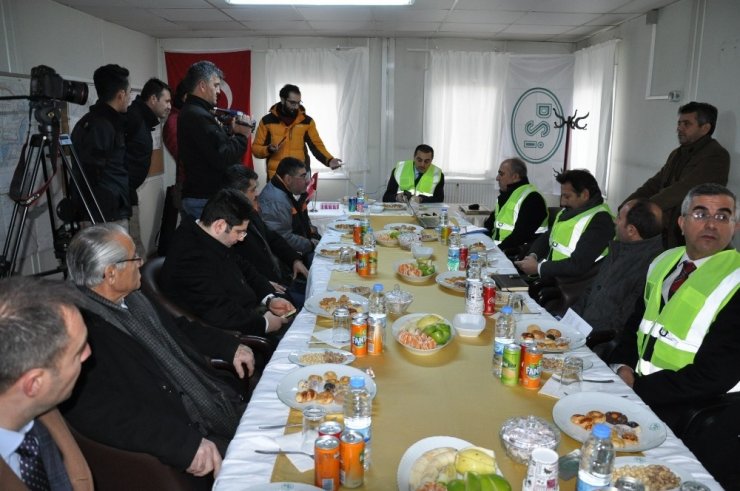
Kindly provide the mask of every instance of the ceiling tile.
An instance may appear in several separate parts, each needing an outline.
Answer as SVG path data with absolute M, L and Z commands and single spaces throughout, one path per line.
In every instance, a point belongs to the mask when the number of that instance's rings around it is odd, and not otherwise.
M 538 25 L 526 25 L 514 24 L 508 26 L 503 32 L 507 34 L 521 34 L 544 35 L 551 35 L 560 34 L 568 31 L 573 28 L 570 26 L 560 26 Z
M 436 9 L 418 10 L 411 10 L 407 9 L 396 11 L 389 7 L 377 8 L 373 9 L 373 15 L 374 19 L 385 22 L 436 22 L 444 20 L 449 11 Z
M 354 7 L 346 7 L 342 8 L 336 7 L 299 7 L 295 10 L 301 15 L 303 19 L 310 21 L 329 21 L 333 20 L 358 22 L 365 21 L 373 21 L 373 15 L 370 8 Z
M 246 21 L 242 23 L 249 28 L 249 29 L 263 33 L 271 31 L 293 32 L 294 36 L 297 31 L 310 31 L 311 29 L 309 24 L 304 21 L 274 21 L 266 20 L 264 21 Z
M 676 2 L 677 0 L 665 1 L 667 0 L 632 0 L 617 8 L 611 11 L 614 13 L 634 13 L 643 14 L 650 10 L 663 7 Z
M 164 18 L 173 21 L 226 21 L 231 20 L 230 18 L 220 11 L 216 9 L 186 9 L 176 8 L 160 9 L 150 9 L 151 12 Z
M 542 25 L 573 26 L 581 25 L 598 17 L 596 14 L 575 14 L 557 13 L 529 12 L 516 21 L 517 24 Z
M 585 25 L 602 26 L 614 26 L 622 23 L 632 18 L 636 14 L 623 13 L 619 14 L 605 14 L 598 17 L 587 23 Z
M 260 7 L 226 8 L 221 11 L 233 19 L 241 21 L 268 20 L 304 20 L 295 8 L 287 6 L 282 6 L 266 7 L 262 6 Z
M 375 22 L 371 21 L 354 22 L 348 21 L 308 21 L 309 25 L 316 31 L 345 32 L 350 32 L 354 33 L 360 30 L 374 30 L 376 26 Z
M 487 23 L 477 24 L 469 24 L 471 23 L 462 24 L 449 22 L 445 22 L 441 25 L 440 32 L 460 32 L 466 35 L 474 32 L 483 33 L 487 33 L 489 34 L 499 32 L 508 27 L 508 24 L 491 24 Z
M 407 22 L 389 23 L 387 22 L 377 26 L 378 29 L 384 31 L 415 32 L 420 32 L 424 31 L 432 33 L 439 29 L 441 23 L 415 22 Z
M 446 20 L 457 23 L 473 23 L 478 24 L 487 22 L 502 24 L 509 24 L 514 22 L 525 14 L 521 12 L 509 11 L 492 11 L 470 10 L 461 10 L 455 9 L 447 18 Z
M 211 4 L 204 0 L 157 0 L 154 2 L 151 0 L 124 0 L 130 7 L 141 8 L 149 8 L 153 7 L 160 8 L 212 8 Z
M 202 31 L 235 30 L 244 29 L 244 25 L 236 21 L 229 21 L 225 22 L 215 21 L 184 21 L 180 22 L 176 22 L 177 25 L 184 27 Z

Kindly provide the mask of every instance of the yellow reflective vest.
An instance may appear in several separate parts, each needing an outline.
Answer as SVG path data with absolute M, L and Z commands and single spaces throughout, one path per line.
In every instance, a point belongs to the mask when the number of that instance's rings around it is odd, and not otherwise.
M 550 260 L 557 261 L 570 258 L 576 247 L 583 233 L 594 216 L 599 212 L 605 211 L 613 216 L 609 207 L 606 203 L 602 203 L 587 210 L 567 220 L 561 221 L 560 218 L 565 210 L 561 210 L 556 217 L 549 237 L 550 243 L 551 255 Z M 596 261 L 600 260 L 608 254 L 608 247 L 606 247 Z
M 500 244 L 504 240 L 511 234 L 515 227 L 521 206 L 526 197 L 533 193 L 539 193 L 535 186 L 531 184 L 526 184 L 515 189 L 500 209 L 498 201 L 495 208 L 495 222 L 493 227 L 492 236 L 496 245 Z M 535 233 L 540 234 L 547 231 L 547 215 Z
M 408 191 L 415 195 L 427 196 L 430 197 L 434 195 L 434 190 L 441 179 L 442 173 L 441 169 L 434 165 L 430 165 L 422 176 L 417 184 L 415 184 L 415 172 L 414 163 L 411 159 L 406 161 L 401 161 L 397 163 L 394 171 L 394 177 L 398 185 L 399 192 Z

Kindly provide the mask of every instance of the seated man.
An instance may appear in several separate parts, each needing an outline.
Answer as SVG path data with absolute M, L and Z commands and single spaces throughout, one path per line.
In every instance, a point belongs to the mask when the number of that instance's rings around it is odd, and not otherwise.
M 249 218 L 253 210 L 246 197 L 236 190 L 220 190 L 207 202 L 199 221 L 183 221 L 176 233 L 160 274 L 161 290 L 173 301 L 211 325 L 224 329 L 237 330 L 243 333 L 262 336 L 275 332 L 289 322 L 280 317 L 295 308 L 289 301 L 274 296 L 274 287 L 248 263 L 239 264 L 231 248 L 235 243 L 244 239 L 248 232 Z
M 241 192 L 246 196 L 253 208 L 250 218 L 247 236 L 241 241 L 236 243 L 233 248 L 237 258 L 247 261 L 261 274 L 269 280 L 278 293 L 286 295 L 299 311 L 303 305 L 305 296 L 306 280 L 308 276 L 308 270 L 303 262 L 303 256 L 289 245 L 282 236 L 267 227 L 258 211 L 257 195 L 258 175 L 252 170 L 240 165 L 234 165 L 225 171 L 225 188 L 235 189 Z
M 595 178 L 586 170 L 570 170 L 556 176 L 556 180 L 561 184 L 561 192 L 560 203 L 563 208 L 556 217 L 552 229 L 538 237 L 530 248 L 529 253 L 524 259 L 515 263 L 523 273 L 530 275 L 537 274 L 542 278 L 565 277 L 578 277 L 589 271 L 595 262 L 606 256 L 608 243 L 614 236 L 614 225 L 611 212 L 604 200 Z
M 609 253 L 604 260 L 594 281 L 571 308 L 592 326 L 595 331 L 612 331 L 619 335 L 626 319 L 632 314 L 635 302 L 644 289 L 645 277 L 650 262 L 663 250 L 661 237 L 662 223 L 662 211 L 657 205 L 645 199 L 627 201 L 620 209 L 616 221 L 616 240 L 612 240 L 609 245 Z
M 439 167 L 432 164 L 434 153 L 433 147 L 422 143 L 416 147 L 413 160 L 400 161 L 396 165 L 389 179 L 386 191 L 383 197 L 383 202 L 403 202 L 409 199 L 416 202 L 439 203 L 444 202 L 444 175 Z
M 141 258 L 136 256 L 134 243 L 122 227 L 114 224 L 102 224 L 80 231 L 71 241 L 66 258 L 70 278 L 84 294 L 81 311 L 87 325 L 93 357 L 85 366 L 72 398 L 61 408 L 72 426 L 90 439 L 121 449 L 153 455 L 165 464 L 181 470 L 190 475 L 194 487 L 207 488 L 212 481 L 209 474 L 217 474 L 226 448 L 234 434 L 246 404 L 237 390 L 234 377 L 222 378 L 206 363 L 206 356 L 231 361 L 240 377 L 255 369 L 252 351 L 228 333 L 180 318 L 176 320 L 153 305 L 139 291 Z
M 69 397 L 80 373 L 81 365 L 90 355 L 86 327 L 75 304 L 79 301 L 79 294 L 69 284 L 21 277 L 0 280 L 0 397 L 0 489 L 7 490 L 41 489 L 58 490 L 93 490 L 91 471 L 56 406 Z
M 275 174 L 270 180 L 260 194 L 260 206 L 262 217 L 269 228 L 281 235 L 293 249 L 304 255 L 305 264 L 310 266 L 313 256 L 313 251 L 321 237 L 311 222 L 308 213 L 306 192 L 309 176 L 304 163 L 296 158 L 286 157 L 280 161 Z
M 740 254 L 730 245 L 734 234 L 739 228 L 736 196 L 725 187 L 717 184 L 701 184 L 691 189 L 683 201 L 678 222 L 686 241 L 686 246 L 669 249 L 655 259 L 648 270 L 644 298 L 639 298 L 634 313 L 626 323 L 621 341 L 611 358 L 617 373 L 681 439 L 679 423 L 688 409 L 697 404 L 723 394 L 740 392 L 740 364 L 737 359 L 740 348 L 740 298 L 737 293 L 740 286 Z M 722 441 L 707 441 L 700 437 L 695 441 L 684 441 L 700 460 L 714 448 L 727 448 Z M 737 434 L 727 436 L 737 441 Z
M 548 214 L 546 202 L 535 186 L 528 182 L 526 165 L 520 158 L 512 158 L 503 161 L 500 165 L 496 179 L 499 184 L 500 192 L 494 210 L 484 225 L 499 248 L 505 252 L 510 251 L 518 256 L 520 246 L 532 242 L 538 235 L 547 231 L 548 225 Z

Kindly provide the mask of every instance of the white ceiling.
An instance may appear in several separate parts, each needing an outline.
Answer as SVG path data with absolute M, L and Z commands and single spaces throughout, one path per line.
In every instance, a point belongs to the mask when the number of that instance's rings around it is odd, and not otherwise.
M 267 36 L 378 37 L 455 37 L 494 40 L 577 42 L 603 30 L 644 14 L 650 10 L 666 6 L 678 0 L 416 0 L 415 5 L 400 7 L 245 6 L 230 6 L 223 0 L 55 0 L 60 3 L 105 20 L 157 38 L 197 38 Z

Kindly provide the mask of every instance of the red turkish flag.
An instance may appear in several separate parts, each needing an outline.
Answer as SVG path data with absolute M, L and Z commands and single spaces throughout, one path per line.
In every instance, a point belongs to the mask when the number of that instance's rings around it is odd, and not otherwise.
M 250 115 L 251 61 L 251 51 L 244 51 L 196 53 L 187 53 L 165 52 L 167 75 L 167 80 L 174 93 L 176 86 L 184 77 L 188 69 L 193 63 L 203 60 L 211 61 L 223 71 L 224 75 L 221 86 L 221 90 L 217 102 L 219 108 L 238 110 Z M 253 168 L 251 149 L 251 139 L 248 137 L 247 149 L 242 160 L 246 167 Z
M 309 185 L 307 187 L 307 201 L 311 199 L 316 192 L 317 190 L 319 173 L 317 172 L 312 175 Z

